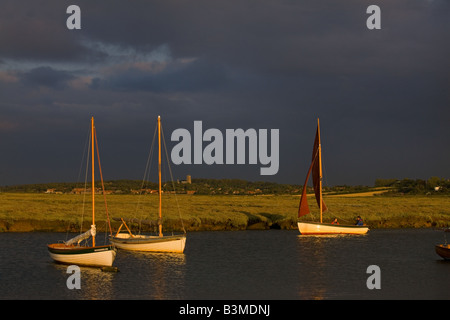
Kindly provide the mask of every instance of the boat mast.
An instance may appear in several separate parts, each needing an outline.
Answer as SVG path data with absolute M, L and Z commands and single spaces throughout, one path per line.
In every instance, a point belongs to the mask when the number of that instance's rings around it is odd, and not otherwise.
M 92 225 L 95 226 L 95 200 L 94 181 L 94 117 L 92 117 L 91 120 L 91 139 L 92 151 L 91 149 L 92 155 L 92 170 L 91 168 L 92 174 L 92 188 L 91 186 L 92 193 Z M 94 248 L 95 244 L 95 237 L 93 234 L 92 239 L 92 245 Z
M 322 223 L 322 214 L 323 210 L 322 199 L 322 165 L 321 152 L 321 148 L 320 131 L 319 118 L 317 119 L 318 125 L 318 146 L 319 166 L 319 185 L 320 197 L 319 201 L 320 213 L 320 223 Z
M 160 120 L 160 116 L 158 116 L 158 138 L 159 144 L 158 161 L 159 181 L 159 219 L 158 223 L 159 227 L 159 236 L 161 237 L 163 236 L 162 231 L 162 203 L 161 176 L 161 137 L 160 126 L 161 128 Z

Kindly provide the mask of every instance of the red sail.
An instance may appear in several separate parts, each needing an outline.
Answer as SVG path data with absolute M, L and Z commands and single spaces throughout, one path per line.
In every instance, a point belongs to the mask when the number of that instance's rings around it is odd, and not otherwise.
M 307 194 L 307 185 L 311 171 L 313 174 L 313 184 L 317 203 L 320 208 L 320 173 L 319 152 L 319 146 L 320 142 L 319 133 L 319 126 L 316 132 L 315 142 L 314 143 L 312 157 L 312 161 L 309 169 L 307 175 L 303 188 L 299 206 L 298 217 L 300 217 L 310 213 L 309 206 L 308 207 L 306 192 Z M 328 209 L 322 199 L 322 213 Z
M 312 169 L 315 162 L 315 157 L 312 162 L 308 171 L 306 179 L 304 184 L 300 201 L 299 209 L 298 213 L 298 217 L 300 217 L 310 213 L 310 211 L 307 200 L 307 186 L 310 174 Z
M 317 204 L 320 208 L 320 161 L 314 161 L 315 158 L 318 157 L 320 141 L 320 137 L 319 126 L 317 128 L 313 149 L 312 158 L 313 166 L 312 171 L 313 185 Z M 322 212 L 326 212 L 327 208 L 323 200 L 322 201 Z

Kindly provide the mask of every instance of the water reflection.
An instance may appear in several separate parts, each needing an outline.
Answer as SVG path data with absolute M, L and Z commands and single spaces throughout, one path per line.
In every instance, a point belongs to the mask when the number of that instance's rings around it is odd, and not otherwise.
M 116 273 L 104 272 L 100 269 L 90 268 L 84 267 L 86 268 L 81 268 L 82 280 L 82 299 L 90 299 L 94 300 L 109 299 L 113 299 L 114 297 L 113 281 Z
M 436 255 L 433 244 L 442 242 L 442 233 L 431 230 L 400 230 L 374 230 L 364 236 L 298 236 L 298 231 L 284 231 L 200 232 L 191 234 L 191 244 L 184 254 L 133 253 L 119 250 L 114 264 L 120 271 L 116 273 L 103 272 L 99 269 L 81 267 L 81 289 L 68 289 L 66 283 L 71 274 L 67 274 L 67 266 L 54 264 L 48 254 L 46 244 L 55 239 L 55 234 L 46 233 L 0 234 L 0 274 L 1 278 L 0 299 L 212 299 L 449 299 L 448 285 L 450 281 L 449 264 Z M 378 265 L 381 269 L 381 290 L 369 290 L 366 285 L 368 276 L 366 272 L 368 265 Z
M 326 266 L 326 254 L 324 250 L 327 237 L 321 236 L 308 236 L 306 237 L 298 235 L 298 248 L 297 248 L 300 259 L 300 276 L 299 299 L 323 299 L 326 292 L 326 272 L 323 271 Z M 303 274 L 308 274 L 308 277 L 304 277 Z
M 139 278 L 138 286 L 136 287 L 135 282 L 129 284 L 135 286 L 134 290 L 127 289 L 128 292 L 132 292 L 130 298 L 137 299 L 179 299 L 183 298 L 183 293 L 185 280 L 186 266 L 186 258 L 185 254 L 173 253 L 134 252 L 119 250 L 117 264 L 122 273 L 130 273 Z
M 105 272 L 100 268 L 88 267 L 80 267 L 81 289 L 71 289 L 67 288 L 67 292 L 70 292 L 73 297 L 77 299 L 103 300 L 114 299 L 115 292 L 114 294 L 113 282 L 117 273 Z M 68 265 L 53 263 L 54 267 L 64 273 L 63 277 L 67 280 L 74 273 L 67 273 Z
M 298 235 L 296 248 L 298 256 L 300 269 L 299 272 L 299 285 L 298 294 L 300 299 L 313 299 L 315 300 L 328 299 L 335 297 L 342 293 L 341 288 L 349 287 L 344 283 L 350 281 L 354 275 L 354 268 L 352 268 L 352 261 L 348 259 L 349 256 L 347 252 L 353 250 L 357 253 L 359 245 L 366 235 L 356 235 L 337 234 L 333 235 Z
M 119 298 L 136 299 L 182 299 L 184 295 L 185 272 L 186 258 L 185 254 L 169 253 L 154 253 L 119 251 L 114 264 L 120 270 L 117 272 L 104 272 L 101 268 L 85 267 L 80 267 L 81 285 L 81 289 L 72 289 L 66 288 L 66 282 L 73 273 L 67 273 L 67 265 L 53 263 L 54 268 L 61 272 L 61 278 L 58 282 L 64 283 L 63 288 L 64 297 L 76 299 L 106 300 Z

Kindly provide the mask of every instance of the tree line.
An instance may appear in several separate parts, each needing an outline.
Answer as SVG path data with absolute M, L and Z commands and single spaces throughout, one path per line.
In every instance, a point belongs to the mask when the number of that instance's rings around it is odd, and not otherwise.
M 200 194 L 275 194 L 298 193 L 301 187 L 298 185 L 280 184 L 271 182 L 253 182 L 237 179 L 200 179 L 194 179 L 189 183 L 186 181 L 167 181 L 162 183 L 162 190 L 165 192 L 170 192 Z M 43 183 L 41 184 L 30 184 L 7 186 L 0 187 L 0 192 L 49 193 L 73 193 L 84 188 L 84 183 Z M 158 190 L 158 183 L 148 181 L 136 180 L 113 180 L 111 181 L 104 181 L 105 190 L 118 194 L 129 194 L 142 192 L 149 193 Z M 95 181 L 95 190 L 101 190 L 102 186 L 100 181 Z M 89 183 L 85 188 L 90 190 L 91 186 Z
M 437 177 L 432 177 L 426 180 L 424 179 L 411 179 L 407 178 L 403 179 L 376 179 L 375 183 L 375 187 L 391 187 L 391 193 L 404 194 L 450 194 L 450 179 L 443 178 Z
M 171 192 L 208 195 L 248 195 L 271 194 L 300 194 L 302 190 L 302 185 L 282 184 L 273 182 L 255 181 L 255 182 L 238 179 L 207 179 L 197 178 L 190 181 L 168 181 L 163 183 L 162 188 L 163 192 Z M 333 194 L 339 194 L 365 192 L 372 191 L 374 188 L 390 190 L 385 195 L 400 194 L 450 194 L 450 180 L 444 178 L 432 177 L 426 180 L 422 179 L 376 179 L 374 187 L 360 185 L 356 186 L 340 185 L 331 187 L 323 186 L 324 193 Z M 74 193 L 84 188 L 84 183 L 76 183 L 66 182 L 64 183 L 52 183 L 30 184 L 7 186 L 0 186 L 0 192 L 45 193 Z M 157 193 L 158 188 L 158 184 L 154 182 L 138 180 L 113 180 L 104 182 L 105 189 L 111 193 L 120 194 L 149 193 Z M 97 191 L 102 189 L 101 181 L 95 181 L 95 187 Z M 312 187 L 308 187 L 308 194 L 313 192 Z M 90 183 L 86 187 L 90 192 Z

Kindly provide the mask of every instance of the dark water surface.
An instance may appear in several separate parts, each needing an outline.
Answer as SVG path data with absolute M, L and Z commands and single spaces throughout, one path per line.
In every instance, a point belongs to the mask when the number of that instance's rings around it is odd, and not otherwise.
M 68 289 L 66 283 L 70 275 L 66 273 L 67 266 L 55 264 L 48 254 L 46 244 L 67 238 L 67 234 L 49 233 L 0 233 L 0 299 L 165 299 L 172 300 L 247 299 L 254 300 L 274 299 L 450 299 L 450 263 L 441 259 L 434 251 L 434 244 L 444 243 L 444 232 L 430 229 L 402 229 L 398 230 L 372 230 L 365 236 L 300 236 L 298 231 L 271 230 L 267 231 L 234 231 L 194 232 L 188 234 L 185 254 L 133 253 L 119 250 L 114 264 L 121 271 L 116 273 L 105 272 L 95 268 L 81 268 L 81 289 Z M 369 276 L 366 269 L 371 265 L 377 265 L 380 269 L 381 289 L 368 289 L 366 282 Z

